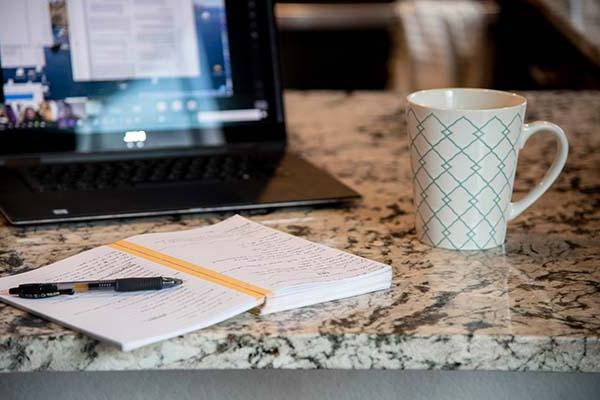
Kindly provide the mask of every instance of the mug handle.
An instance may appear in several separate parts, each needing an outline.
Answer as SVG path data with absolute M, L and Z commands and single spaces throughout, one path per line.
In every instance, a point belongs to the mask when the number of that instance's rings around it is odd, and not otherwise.
M 541 195 L 545 193 L 558 177 L 566 162 L 569 148 L 567 138 L 563 130 L 555 124 L 544 121 L 537 121 L 530 124 L 524 124 L 520 145 L 520 149 L 522 149 L 530 137 L 536 133 L 540 132 L 552 134 L 557 140 L 557 152 L 553 163 L 539 183 L 533 188 L 521 199 L 515 202 L 511 202 L 509 206 L 508 220 L 514 219 L 535 202 Z

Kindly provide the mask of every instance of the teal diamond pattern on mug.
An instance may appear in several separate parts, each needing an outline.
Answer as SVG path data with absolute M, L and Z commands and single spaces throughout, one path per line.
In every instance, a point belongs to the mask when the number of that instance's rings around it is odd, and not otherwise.
M 413 110 L 409 109 L 407 117 L 415 120 L 409 121 L 409 146 L 413 155 L 412 165 L 417 224 L 421 226 L 421 239 L 435 246 L 444 246 L 457 249 L 468 248 L 486 248 L 502 244 L 509 203 L 511 198 L 522 118 L 518 112 L 509 120 L 503 120 L 496 115 L 479 125 L 463 116 L 450 123 L 445 123 L 432 112 L 420 120 Z M 415 129 L 410 128 L 412 122 Z

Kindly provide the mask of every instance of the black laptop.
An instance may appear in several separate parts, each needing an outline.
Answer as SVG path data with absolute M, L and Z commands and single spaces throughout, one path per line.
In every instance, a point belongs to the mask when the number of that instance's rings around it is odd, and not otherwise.
M 19 224 L 320 204 L 352 200 L 360 195 L 299 157 L 286 152 L 286 134 L 279 73 L 273 7 L 269 0 L 179 0 L 143 1 L 87 0 L 47 0 L 43 7 L 33 7 L 31 2 L 2 2 L 0 13 L 0 77 L 3 83 L 0 98 L 0 208 L 9 222 Z

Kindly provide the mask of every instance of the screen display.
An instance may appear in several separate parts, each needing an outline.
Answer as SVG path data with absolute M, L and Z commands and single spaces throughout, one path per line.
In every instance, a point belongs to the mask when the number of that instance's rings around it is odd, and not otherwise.
M 0 99 L 0 130 L 63 130 L 80 134 L 94 134 L 128 131 L 132 137 L 143 131 L 164 131 L 176 129 L 191 129 L 257 122 L 269 118 L 269 100 L 264 96 L 262 79 L 244 52 L 251 46 L 252 32 L 245 34 L 247 44 L 231 44 L 235 36 L 227 26 L 236 22 L 224 0 L 0 0 L 0 59 L 3 95 Z M 246 16 L 252 16 L 252 10 L 246 12 Z

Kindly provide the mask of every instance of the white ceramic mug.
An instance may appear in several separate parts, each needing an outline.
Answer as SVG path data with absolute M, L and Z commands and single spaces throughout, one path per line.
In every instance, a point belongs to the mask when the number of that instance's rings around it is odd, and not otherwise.
M 526 98 L 515 94 L 493 90 L 456 88 L 417 91 L 408 96 L 407 122 L 413 179 L 414 200 L 416 208 L 416 231 L 420 240 L 430 246 L 460 250 L 481 250 L 503 245 L 506 236 L 507 222 L 515 218 L 536 201 L 555 181 L 565 164 L 568 152 L 568 143 L 564 131 L 555 124 L 542 121 L 524 125 Z M 558 149 L 553 164 L 539 183 L 524 198 L 512 203 L 511 198 L 519 151 L 534 133 L 550 133 L 557 139 Z

